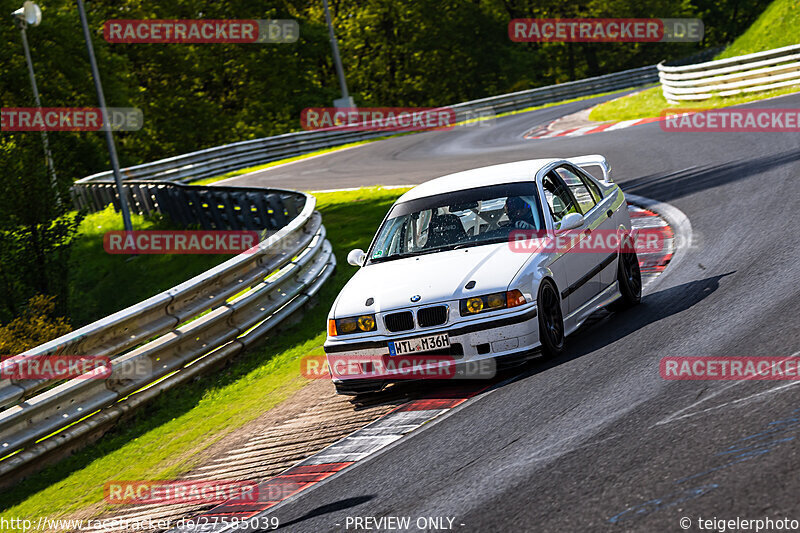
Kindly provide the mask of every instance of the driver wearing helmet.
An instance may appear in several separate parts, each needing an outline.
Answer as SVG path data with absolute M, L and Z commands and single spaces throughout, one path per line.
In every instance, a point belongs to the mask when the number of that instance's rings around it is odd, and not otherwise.
M 521 230 L 536 230 L 537 228 L 530 206 L 520 197 L 516 196 L 512 196 L 507 198 L 505 205 L 505 212 L 509 219 L 508 225 Z

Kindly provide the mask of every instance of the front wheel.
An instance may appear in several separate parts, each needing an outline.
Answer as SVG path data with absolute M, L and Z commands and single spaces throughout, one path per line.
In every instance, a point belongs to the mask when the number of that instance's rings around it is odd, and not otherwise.
M 611 305 L 611 310 L 622 310 L 631 307 L 640 303 L 641 299 L 642 284 L 641 273 L 637 254 L 629 239 L 626 239 L 620 249 L 617 276 L 621 298 Z
M 549 280 L 545 278 L 540 285 L 537 302 L 539 322 L 539 335 L 544 357 L 554 357 L 563 353 L 565 345 L 564 328 L 563 319 L 561 309 L 561 302 L 555 285 Z

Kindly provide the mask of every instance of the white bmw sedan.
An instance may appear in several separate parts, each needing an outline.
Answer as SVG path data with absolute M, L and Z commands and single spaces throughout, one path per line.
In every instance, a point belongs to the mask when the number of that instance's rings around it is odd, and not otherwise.
M 640 301 L 642 284 L 624 193 L 612 182 L 606 158 L 597 155 L 562 159 L 539 159 L 479 168 L 434 179 L 409 190 L 391 207 L 366 252 L 357 248 L 349 253 L 347 262 L 360 268 L 336 298 L 328 317 L 328 335 L 324 347 L 337 393 L 354 394 L 381 390 L 386 384 L 408 377 L 463 375 L 438 371 L 483 362 L 517 362 L 536 355 L 555 356 L 564 350 L 566 336 L 576 330 L 591 313 L 613 302 L 618 308 L 633 305 Z M 421 366 L 411 372 L 391 363 L 411 357 Z M 597 179 L 585 169 L 597 166 L 603 175 Z

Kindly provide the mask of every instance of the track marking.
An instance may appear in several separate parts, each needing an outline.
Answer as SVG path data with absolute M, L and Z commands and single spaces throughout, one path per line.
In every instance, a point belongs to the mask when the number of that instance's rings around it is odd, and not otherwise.
M 587 133 L 592 130 L 596 129 L 596 127 L 592 125 L 593 126 L 588 126 L 580 128 L 577 129 L 566 135 L 564 135 L 570 137 L 583 135 Z
M 654 427 L 689 418 L 729 406 L 739 404 L 743 404 L 753 400 L 776 392 L 780 392 L 796 385 L 800 385 L 800 381 L 793 381 L 787 384 L 775 386 L 767 390 L 752 394 L 748 396 L 729 401 L 722 404 L 707 408 L 703 410 L 680 415 L 690 410 L 739 385 L 756 381 L 753 379 L 742 379 L 734 382 L 723 387 L 709 395 L 697 401 L 686 407 L 679 410 L 653 425 Z M 779 361 L 774 362 L 770 367 L 770 370 L 777 364 L 800 355 L 799 351 Z
M 687 255 L 694 237 L 692 226 L 688 218 L 683 212 L 673 205 L 630 193 L 625 192 L 626 199 L 632 204 L 647 209 L 656 213 L 667 222 L 677 242 L 681 246 L 674 246 L 674 250 L 668 262 L 673 268 L 681 262 Z M 651 290 L 662 281 L 663 275 L 648 281 L 643 289 L 647 288 Z M 664 270 L 663 267 L 659 273 Z

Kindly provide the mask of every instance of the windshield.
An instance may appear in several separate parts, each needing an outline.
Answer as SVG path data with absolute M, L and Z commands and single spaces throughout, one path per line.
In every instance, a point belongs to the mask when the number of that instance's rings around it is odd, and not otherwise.
M 392 209 L 379 230 L 369 254 L 371 263 L 447 250 L 507 241 L 511 231 L 516 229 L 529 230 L 543 230 L 545 226 L 534 182 L 489 186 L 433 196 L 396 204 Z

